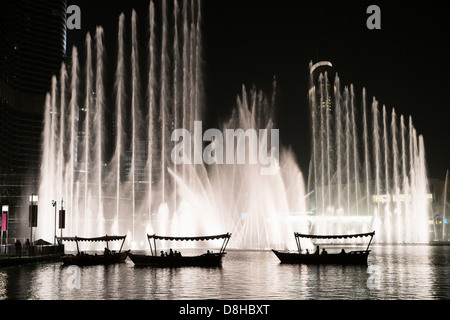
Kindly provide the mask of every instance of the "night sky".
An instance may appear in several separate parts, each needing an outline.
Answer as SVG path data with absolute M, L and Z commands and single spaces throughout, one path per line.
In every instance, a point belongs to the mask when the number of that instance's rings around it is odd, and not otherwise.
M 373 96 L 390 111 L 395 108 L 397 115 L 412 116 L 414 125 L 418 133 L 424 136 L 429 178 L 444 179 L 446 172 L 450 167 L 450 71 L 450 32 L 448 13 L 443 2 L 370 1 L 304 1 L 282 0 L 277 1 L 257 0 L 204 0 L 202 4 L 204 77 L 206 98 L 206 116 L 217 121 L 226 118 L 236 103 L 236 98 L 244 84 L 248 87 L 255 85 L 270 92 L 273 77 L 277 76 L 278 100 L 275 120 L 280 132 L 281 144 L 293 146 L 301 171 L 307 172 L 310 155 L 310 133 L 307 95 L 309 76 L 309 62 L 325 60 L 331 61 L 340 78 L 342 86 L 353 84 L 358 102 L 361 98 L 363 86 L 367 91 L 367 102 L 371 103 Z M 94 32 L 96 24 L 104 27 L 107 50 L 116 50 L 112 43 L 116 41 L 118 15 L 124 11 L 129 22 L 131 8 L 136 8 L 140 22 L 148 20 L 148 0 L 111 1 L 97 0 L 68 0 L 68 4 L 78 4 L 81 10 L 81 30 L 68 30 L 68 48 L 74 44 L 84 49 L 83 42 L 87 31 Z M 365 26 L 370 14 L 366 13 L 367 7 L 374 4 L 381 8 L 381 30 L 370 30 Z M 141 23 L 141 28 L 147 28 L 146 23 Z

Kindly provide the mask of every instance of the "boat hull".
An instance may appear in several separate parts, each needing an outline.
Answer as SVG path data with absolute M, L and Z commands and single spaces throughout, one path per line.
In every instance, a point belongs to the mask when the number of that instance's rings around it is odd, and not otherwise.
M 291 252 L 285 252 L 276 250 L 272 250 L 279 259 L 281 263 L 292 264 L 337 264 L 348 265 L 346 264 L 355 265 L 367 265 L 368 255 L 369 257 L 370 250 L 364 251 L 352 251 L 348 253 L 343 254 L 339 253 L 335 254 L 328 254 L 324 255 L 320 254 L 303 254 Z
M 129 257 L 133 262 L 136 266 L 140 267 L 144 266 L 163 267 L 182 267 L 189 266 L 210 267 L 214 267 L 221 266 L 223 254 L 221 253 L 205 254 L 197 256 L 175 256 L 173 257 L 169 256 L 165 257 L 148 255 L 134 254 L 130 253 Z
M 64 265 L 90 266 L 91 265 L 107 265 L 116 263 L 120 263 L 125 261 L 129 253 L 128 250 L 124 252 L 117 253 L 106 255 L 80 255 L 74 256 L 76 255 L 67 255 L 62 257 L 61 259 Z

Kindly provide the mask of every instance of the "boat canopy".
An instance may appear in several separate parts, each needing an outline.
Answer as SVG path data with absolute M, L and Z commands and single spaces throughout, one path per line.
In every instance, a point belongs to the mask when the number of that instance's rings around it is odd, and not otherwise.
M 74 241 L 77 246 L 77 250 L 79 253 L 79 249 L 78 242 L 82 241 L 91 242 L 106 242 L 107 249 L 108 247 L 108 242 L 111 241 L 118 241 L 122 240 L 122 244 L 119 250 L 120 253 L 121 251 L 126 238 L 126 234 L 125 236 L 112 236 L 104 235 L 106 236 L 94 237 L 90 237 L 88 238 L 75 236 L 73 237 L 56 237 L 56 238 L 59 244 L 62 241 Z
M 227 239 L 231 237 L 231 233 L 226 233 L 228 234 L 217 235 L 207 236 L 187 237 L 175 237 L 167 236 L 149 235 L 147 234 L 148 239 L 164 240 L 173 241 L 203 241 L 221 239 Z
M 125 240 L 126 236 L 106 236 L 108 235 L 104 236 L 98 237 L 87 238 L 75 236 L 73 237 L 57 237 L 57 240 L 66 241 L 90 241 L 94 242 L 105 241 L 110 241 Z
M 302 234 L 295 232 L 294 233 L 295 238 L 299 253 L 301 253 L 301 247 L 300 238 L 317 239 L 345 239 L 349 238 L 366 237 L 371 237 L 367 247 L 365 251 L 368 251 L 374 235 L 375 235 L 375 231 L 367 233 L 352 234 L 342 235 L 320 235 Z
M 296 232 L 294 233 L 295 237 L 301 238 L 320 239 L 344 239 L 348 238 L 365 237 L 369 236 L 373 237 L 375 233 L 375 231 L 368 233 L 353 234 L 343 235 L 317 235 L 305 234 L 301 234 Z
M 231 236 L 231 233 L 225 233 L 227 234 L 215 235 L 206 236 L 184 237 L 161 236 L 159 236 L 154 234 L 152 235 L 147 234 L 148 241 L 150 246 L 150 248 L 152 255 L 157 255 L 156 246 L 156 240 L 179 241 L 204 241 L 211 240 L 224 239 L 222 246 L 219 252 L 220 254 L 224 253 L 226 247 Z M 151 239 L 153 239 L 154 244 L 154 248 L 151 243 Z

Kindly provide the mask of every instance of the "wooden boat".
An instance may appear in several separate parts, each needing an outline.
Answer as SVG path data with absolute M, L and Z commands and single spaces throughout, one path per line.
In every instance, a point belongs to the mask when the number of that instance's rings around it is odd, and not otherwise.
M 370 252 L 369 248 L 375 232 L 371 232 L 369 233 L 343 235 L 313 235 L 294 233 L 298 250 L 298 252 L 293 252 L 281 251 L 272 249 L 272 250 L 282 263 L 297 264 L 340 264 L 367 265 L 367 262 Z M 355 238 L 358 237 L 370 237 L 369 244 L 365 250 L 361 250 L 345 252 L 344 250 L 338 253 L 323 253 L 318 251 L 319 247 L 318 246 L 315 253 L 302 252 L 300 242 L 300 238 L 317 239 L 340 239 Z
M 99 265 L 105 265 L 117 263 L 124 262 L 128 255 L 130 250 L 122 251 L 122 248 L 126 238 L 126 236 L 110 236 L 106 235 L 106 236 L 90 238 L 76 237 L 57 237 L 57 242 L 61 245 L 63 241 L 75 241 L 77 248 L 77 255 L 70 254 L 66 254 L 61 257 L 61 259 L 64 265 L 76 265 L 80 266 Z M 102 241 L 106 242 L 106 247 L 103 254 L 89 254 L 79 250 L 79 242 L 84 242 L 97 242 Z M 122 240 L 121 246 L 118 252 L 109 250 L 108 242 L 113 241 L 119 241 Z
M 195 266 L 208 267 L 221 266 L 223 256 L 226 254 L 225 249 L 231 236 L 230 232 L 225 234 L 209 236 L 187 237 L 175 237 L 152 235 L 147 235 L 150 247 L 151 255 L 129 253 L 130 259 L 134 262 L 135 266 L 173 267 Z M 192 256 L 186 256 L 179 254 L 158 255 L 156 248 L 156 240 L 179 241 L 199 241 L 216 240 L 218 239 L 224 239 L 222 246 L 219 252 L 217 253 L 208 252 L 200 255 Z M 151 243 L 153 239 L 154 248 Z

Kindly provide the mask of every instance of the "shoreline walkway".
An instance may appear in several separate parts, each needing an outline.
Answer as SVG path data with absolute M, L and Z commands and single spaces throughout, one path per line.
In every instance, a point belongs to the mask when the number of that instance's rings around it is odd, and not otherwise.
M 61 255 L 59 254 L 49 254 L 49 255 L 27 256 L 23 256 L 19 257 L 15 256 L 1 255 L 0 258 L 0 268 L 4 267 L 17 266 L 26 264 L 44 262 L 48 262 L 60 260 Z
M 11 247 L 6 250 L 9 253 L 0 253 L 0 268 L 6 267 L 17 266 L 34 263 L 48 262 L 60 260 L 63 252 L 63 247 L 52 245 L 47 245 L 43 246 L 34 246 L 30 247 L 30 251 L 26 250 L 22 250 L 20 257 Z

